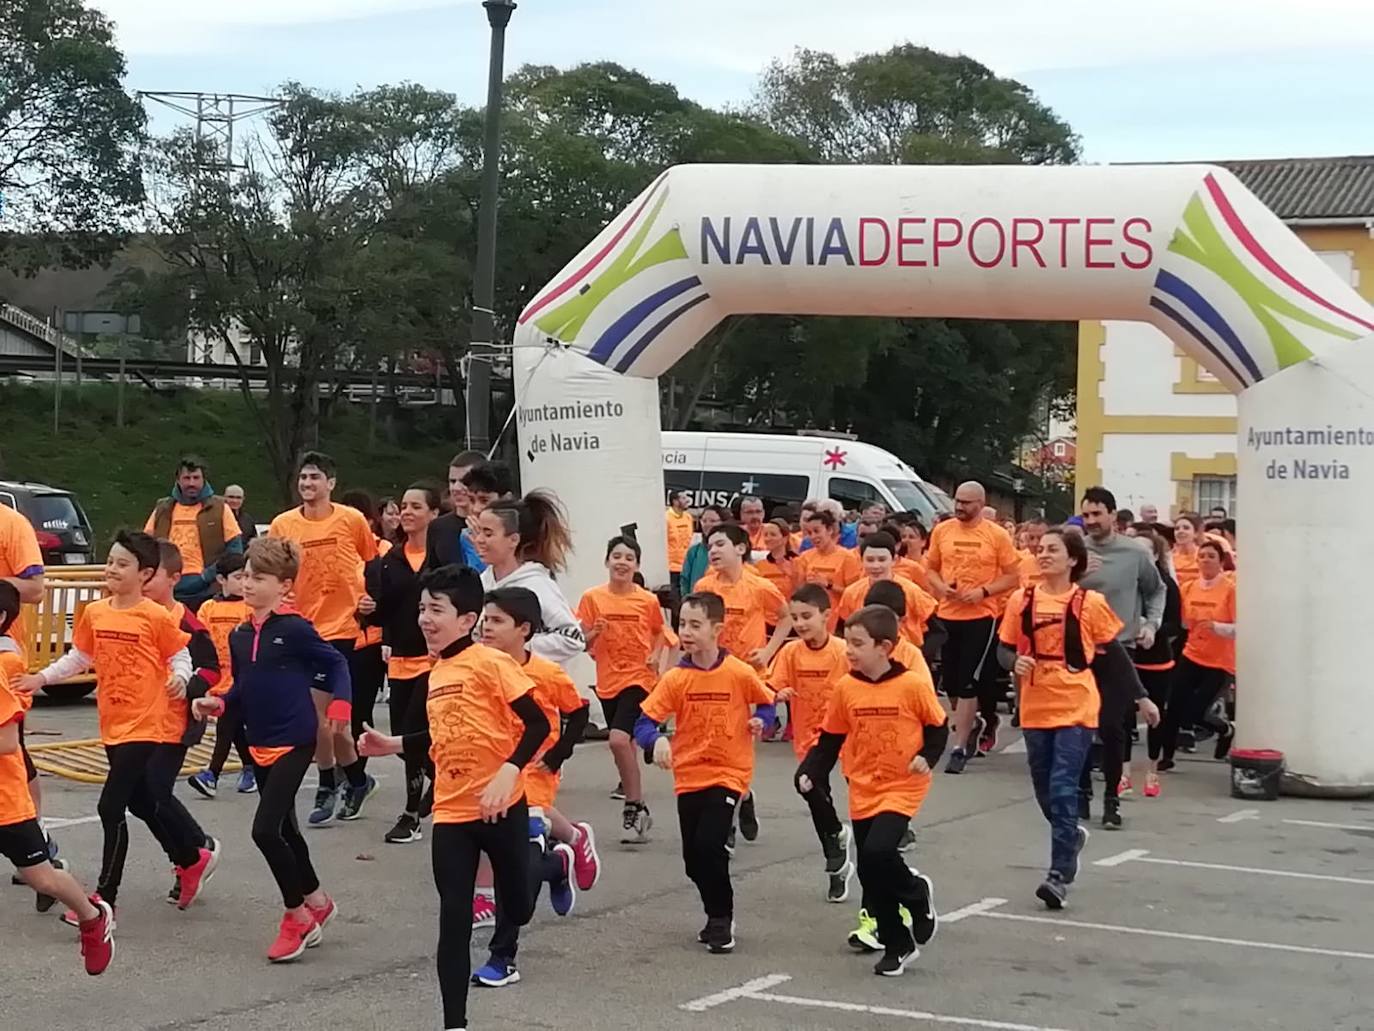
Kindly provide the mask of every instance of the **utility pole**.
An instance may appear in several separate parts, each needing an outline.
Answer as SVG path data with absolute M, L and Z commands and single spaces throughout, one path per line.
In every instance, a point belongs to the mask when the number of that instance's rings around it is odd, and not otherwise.
M 495 257 L 501 145 L 501 113 L 503 97 L 505 30 L 517 5 L 513 0 L 483 0 L 491 30 L 488 92 L 485 116 L 484 161 L 478 225 L 478 245 L 473 287 L 473 316 L 466 377 L 467 447 L 485 452 L 490 448 L 491 363 L 493 354 Z

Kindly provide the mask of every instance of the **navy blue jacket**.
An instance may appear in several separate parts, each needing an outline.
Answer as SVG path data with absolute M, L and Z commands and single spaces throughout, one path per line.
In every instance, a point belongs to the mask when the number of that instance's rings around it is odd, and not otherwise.
M 315 743 L 319 723 L 311 688 L 332 694 L 331 714 L 346 720 L 351 703 L 351 683 L 346 659 L 333 646 L 322 639 L 309 621 L 297 614 L 272 613 L 258 628 L 248 621 L 231 631 L 229 642 L 233 686 L 225 697 L 226 711 L 235 710 L 242 716 L 248 745 L 263 747 L 292 747 Z

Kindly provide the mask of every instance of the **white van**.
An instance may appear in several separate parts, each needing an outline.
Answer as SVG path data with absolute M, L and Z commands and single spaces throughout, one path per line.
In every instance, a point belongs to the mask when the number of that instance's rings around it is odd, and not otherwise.
M 708 504 L 731 506 L 744 494 L 760 497 L 770 518 L 776 513 L 793 519 L 805 499 L 827 497 L 840 501 L 846 508 L 855 510 L 879 500 L 893 511 L 911 511 L 929 528 L 939 513 L 952 511 L 952 502 L 943 490 L 922 480 L 913 468 L 881 448 L 841 436 L 801 433 L 797 435 L 669 431 L 662 432 L 662 463 L 666 500 L 676 491 L 690 491 L 694 510 Z

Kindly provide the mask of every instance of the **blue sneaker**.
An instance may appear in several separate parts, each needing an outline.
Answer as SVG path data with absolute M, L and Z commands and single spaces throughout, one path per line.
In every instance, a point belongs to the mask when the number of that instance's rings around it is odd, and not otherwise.
M 366 775 L 364 784 L 356 788 L 349 786 L 344 789 L 342 804 L 339 809 L 338 818 L 344 821 L 352 821 L 361 817 L 364 804 L 377 792 L 379 786 L 378 781 L 371 775 Z
M 204 797 L 212 799 L 217 795 L 217 777 L 208 769 L 192 775 L 187 780 L 187 785 Z
M 334 821 L 340 797 L 339 789 L 319 787 L 316 792 L 314 806 L 308 817 L 308 825 L 314 827 L 326 826 Z
M 485 964 L 472 974 L 471 980 L 474 985 L 496 988 L 516 983 L 520 981 L 520 974 L 513 961 L 492 955 Z
M 257 785 L 254 770 L 251 766 L 247 766 L 240 772 L 237 788 L 238 793 L 248 794 L 257 792 Z
M 573 911 L 576 901 L 576 887 L 572 878 L 575 862 L 575 854 L 573 849 L 568 843 L 558 843 L 549 853 L 559 862 L 559 874 L 550 884 L 550 902 L 555 913 L 561 917 L 566 917 Z

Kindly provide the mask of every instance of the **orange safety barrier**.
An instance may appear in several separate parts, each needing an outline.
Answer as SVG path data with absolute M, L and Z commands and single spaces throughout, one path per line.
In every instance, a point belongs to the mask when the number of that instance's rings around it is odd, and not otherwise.
M 23 606 L 18 624 L 11 636 L 25 649 L 30 671 L 35 672 L 44 668 L 68 650 L 76 622 L 83 608 L 104 595 L 104 565 L 81 566 L 46 566 L 44 574 L 44 597 L 39 603 Z M 93 684 L 95 679 L 94 673 L 87 673 L 60 684 L 49 686 L 60 690 L 49 693 L 71 693 L 60 689 Z

